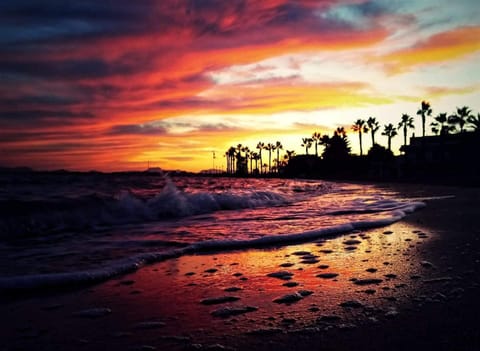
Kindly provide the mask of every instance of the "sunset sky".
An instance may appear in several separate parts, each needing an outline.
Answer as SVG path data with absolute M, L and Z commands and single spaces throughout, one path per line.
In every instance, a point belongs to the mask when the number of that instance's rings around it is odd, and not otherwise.
M 0 4 L 0 166 L 28 166 L 39 169 L 103 170 L 143 170 L 148 166 L 195 171 L 212 167 L 212 150 L 217 152 L 216 167 L 226 166 L 223 155 L 229 146 L 241 143 L 254 149 L 258 141 L 269 142 L 281 141 L 284 148 L 302 153 L 301 138 L 316 132 L 331 134 L 338 125 L 349 128 L 356 119 L 375 116 L 381 124 L 398 123 L 403 112 L 416 118 L 416 135 L 421 133 L 420 120 L 416 114 L 422 100 L 430 100 L 434 116 L 441 112 L 452 113 L 456 107 L 469 106 L 475 113 L 480 112 L 480 4 L 478 0 L 393 0 L 376 1 L 350 0 L 121 0 L 109 1 L 87 0 L 3 0 Z M 351 130 L 348 135 L 354 152 L 358 154 L 358 138 Z M 393 139 L 393 150 L 397 153 L 403 136 Z M 377 141 L 386 146 L 386 139 L 378 132 Z M 370 138 L 365 137 L 364 149 L 371 147 Z

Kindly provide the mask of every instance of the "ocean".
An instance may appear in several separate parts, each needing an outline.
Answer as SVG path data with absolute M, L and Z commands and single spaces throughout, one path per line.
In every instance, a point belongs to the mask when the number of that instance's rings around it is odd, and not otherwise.
M 286 246 L 390 224 L 403 218 L 406 214 L 424 206 L 422 202 L 402 198 L 398 193 L 371 185 L 296 179 L 263 179 L 208 177 L 171 177 L 167 174 L 137 174 L 67 173 L 25 173 L 0 175 L 0 291 L 29 290 L 86 285 L 111 279 L 153 263 L 204 252 L 236 252 L 253 248 Z

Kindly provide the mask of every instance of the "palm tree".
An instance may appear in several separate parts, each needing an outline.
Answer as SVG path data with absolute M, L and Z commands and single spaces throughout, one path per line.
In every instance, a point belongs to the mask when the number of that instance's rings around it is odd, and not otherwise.
M 472 128 L 475 131 L 479 131 L 480 129 L 480 113 L 478 113 L 476 117 L 472 115 L 468 118 L 467 123 L 468 121 L 468 126 Z
M 258 142 L 258 143 L 256 147 L 259 151 L 259 157 L 260 163 L 262 166 L 262 151 L 265 147 L 265 144 L 262 142 Z M 261 171 L 260 169 L 260 173 L 262 173 Z
M 432 132 L 435 134 L 446 135 L 444 134 L 449 134 L 455 128 L 452 126 L 447 124 L 448 122 L 447 114 L 445 113 L 441 113 L 435 117 L 434 118 L 435 121 L 430 124 Z
M 344 127 L 337 127 L 335 131 L 334 130 L 334 134 L 336 134 L 342 137 L 342 138 L 346 138 L 346 135 L 347 133 Z
M 229 168 L 230 173 L 235 173 L 235 160 L 236 148 L 232 146 L 227 150 L 227 152 L 230 165 L 226 168 Z
M 279 161 L 279 153 L 282 148 L 283 150 L 283 146 L 281 142 L 280 141 L 276 141 L 275 148 L 277 152 L 277 170 L 278 172 L 279 163 L 280 159 Z
M 251 155 L 251 160 L 255 161 L 255 168 L 258 172 L 258 166 L 259 154 L 256 152 L 252 152 Z M 252 168 L 252 172 L 253 174 L 253 170 Z
M 432 112 L 432 110 L 429 102 L 425 101 L 422 101 L 421 104 L 421 108 L 417 111 L 417 115 L 420 115 L 422 118 L 422 136 L 425 137 L 425 126 L 426 118 L 427 116 L 431 116 Z
M 368 132 L 368 127 L 366 124 L 365 120 L 361 119 L 357 119 L 351 127 L 354 132 L 358 132 L 359 137 L 360 153 L 361 157 L 363 155 L 362 138 L 362 132 Z
M 248 162 L 250 154 L 250 149 L 246 146 L 244 147 L 242 147 L 242 152 L 245 152 L 245 160 L 246 161 L 242 160 L 242 163 L 245 162 L 245 165 L 247 172 L 248 175 Z
M 391 139 L 397 135 L 397 131 L 393 124 L 392 123 L 388 123 L 390 124 L 384 125 L 384 129 L 382 133 L 382 135 L 387 136 L 388 140 L 388 150 L 391 151 Z
M 377 121 L 375 117 L 369 117 L 366 122 L 368 127 L 370 130 L 372 141 L 372 148 L 374 144 L 375 146 L 375 133 L 379 130 L 380 126 L 378 121 Z
M 306 153 L 307 156 L 308 154 L 308 150 L 312 145 L 312 141 L 314 141 L 310 138 L 302 138 L 302 142 L 301 146 L 304 147 L 305 147 Z
M 464 128 L 467 123 L 469 118 L 474 116 L 471 115 L 472 110 L 465 106 L 461 108 L 457 108 L 456 113 L 448 117 L 448 122 L 453 125 L 458 125 L 461 133 L 464 132 Z
M 269 161 L 268 168 L 270 174 L 271 172 L 271 155 L 272 151 L 276 150 L 275 149 L 275 145 L 274 145 L 270 143 L 268 143 L 265 147 L 265 148 L 269 153 Z
M 404 142 L 404 146 L 406 146 L 407 140 L 407 129 L 409 128 L 413 129 L 414 127 L 413 121 L 413 117 L 412 117 L 407 114 L 403 114 L 401 118 L 401 120 L 398 125 L 398 129 L 403 128 Z
M 314 132 L 312 135 L 311 139 L 315 146 L 315 156 L 319 157 L 318 156 L 318 147 L 321 136 L 321 134 L 317 132 Z

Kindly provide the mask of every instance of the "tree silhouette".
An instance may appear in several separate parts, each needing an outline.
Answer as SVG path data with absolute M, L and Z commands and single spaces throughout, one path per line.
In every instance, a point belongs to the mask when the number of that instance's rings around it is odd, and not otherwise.
M 284 158 L 287 162 L 292 159 L 295 155 L 295 151 L 293 150 L 286 150 L 286 155 L 285 153 Z
M 468 121 L 468 126 L 472 128 L 475 131 L 479 131 L 480 129 L 480 113 L 478 113 L 476 117 L 472 115 L 468 118 L 467 123 Z
M 407 129 L 409 128 L 414 129 L 413 118 L 407 114 L 403 114 L 399 123 L 398 128 L 403 128 L 404 141 L 404 145 L 402 146 L 406 146 L 407 140 Z
M 269 161 L 268 168 L 270 174 L 271 172 L 271 154 L 275 149 L 275 145 L 271 144 L 273 143 L 268 143 L 265 147 L 265 148 L 269 153 Z
M 250 149 L 246 146 L 244 147 L 242 147 L 242 152 L 246 153 L 245 154 L 245 159 L 243 160 L 242 158 L 242 164 L 245 160 L 246 163 L 247 172 L 248 174 L 248 162 L 250 155 Z
M 253 162 L 251 161 L 255 161 L 255 169 L 257 173 L 258 171 L 258 166 L 259 154 L 257 152 L 253 152 L 252 150 L 250 157 L 251 163 Z M 254 169 L 252 169 L 252 173 L 254 173 L 253 170 Z M 250 167 L 252 168 L 252 166 Z
M 322 154 L 323 158 L 328 161 L 344 161 L 348 159 L 351 150 L 348 139 L 346 136 L 346 133 L 343 127 L 341 127 L 336 130 L 331 138 L 327 136 L 323 137 L 322 139 L 325 144 L 325 148 Z
M 459 108 L 457 106 L 456 113 L 449 116 L 448 121 L 450 124 L 454 125 L 458 125 L 461 133 L 464 132 L 464 128 L 468 121 L 468 120 L 471 116 L 471 111 L 467 106 L 463 106 L 465 107 Z
M 360 153 L 361 157 L 363 155 L 362 136 L 362 132 L 368 132 L 368 127 L 366 124 L 365 120 L 361 119 L 357 119 L 351 127 L 354 132 L 358 132 L 359 138 Z
M 318 156 L 318 147 L 321 137 L 322 137 L 320 133 L 316 132 L 315 131 L 312 135 L 311 139 L 315 146 L 315 156 L 319 157 Z
M 379 130 L 380 126 L 378 121 L 377 121 L 375 117 L 369 117 L 366 122 L 371 134 L 372 142 L 372 148 L 375 144 L 375 133 Z
M 443 135 L 448 134 L 455 129 L 454 126 L 448 124 L 448 120 L 447 115 L 446 113 L 441 113 L 434 117 L 434 121 L 430 124 L 432 132 L 435 134 L 438 134 Z
M 432 110 L 429 102 L 425 101 L 422 101 L 421 104 L 421 108 L 417 111 L 417 115 L 420 115 L 422 119 L 422 136 L 425 137 L 425 128 L 426 118 L 427 116 L 431 116 L 432 112 Z
M 235 172 L 235 157 L 236 151 L 235 147 L 231 146 L 227 151 L 229 165 L 229 169 L 232 174 Z
M 283 146 L 281 142 L 280 141 L 276 141 L 275 148 L 277 152 L 277 159 L 276 157 L 277 163 L 277 172 L 280 164 L 279 161 L 280 163 L 279 157 L 280 159 L 279 154 L 280 150 L 283 149 Z
M 308 150 L 312 145 L 312 139 L 310 138 L 302 138 L 302 142 L 301 146 L 304 147 L 305 147 L 306 155 L 308 155 Z
M 335 131 L 334 130 L 334 135 L 335 133 L 337 134 L 343 138 L 346 138 L 346 135 L 347 133 L 344 127 L 337 127 Z
M 265 144 L 262 142 L 258 142 L 258 143 L 256 147 L 259 151 L 259 159 L 261 166 L 262 164 L 262 151 L 265 147 Z M 260 173 L 262 173 L 261 171 L 260 169 Z
M 390 124 L 384 125 L 384 129 L 382 133 L 382 135 L 387 136 L 388 140 L 388 150 L 391 151 L 391 139 L 397 135 L 397 131 L 393 124 L 389 123 Z

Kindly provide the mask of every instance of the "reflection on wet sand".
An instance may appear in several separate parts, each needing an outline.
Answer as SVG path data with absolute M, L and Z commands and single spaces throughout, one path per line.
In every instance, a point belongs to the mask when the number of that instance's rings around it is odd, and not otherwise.
M 418 253 L 428 236 L 418 228 L 400 222 L 390 228 L 351 233 L 341 237 L 326 239 L 311 243 L 272 249 L 254 250 L 186 256 L 158 264 L 140 271 L 133 276 L 134 284 L 125 286 L 114 280 L 99 287 L 94 294 L 106 297 L 119 293 L 114 299 L 121 299 L 121 309 L 143 320 L 160 320 L 166 324 L 162 328 L 162 335 L 196 335 L 196 338 L 215 337 L 253 332 L 275 330 L 281 331 L 315 326 L 328 329 L 332 323 L 348 326 L 361 323 L 368 323 L 391 317 L 401 308 L 403 303 L 416 294 L 419 288 L 418 279 L 426 269 L 421 263 Z

